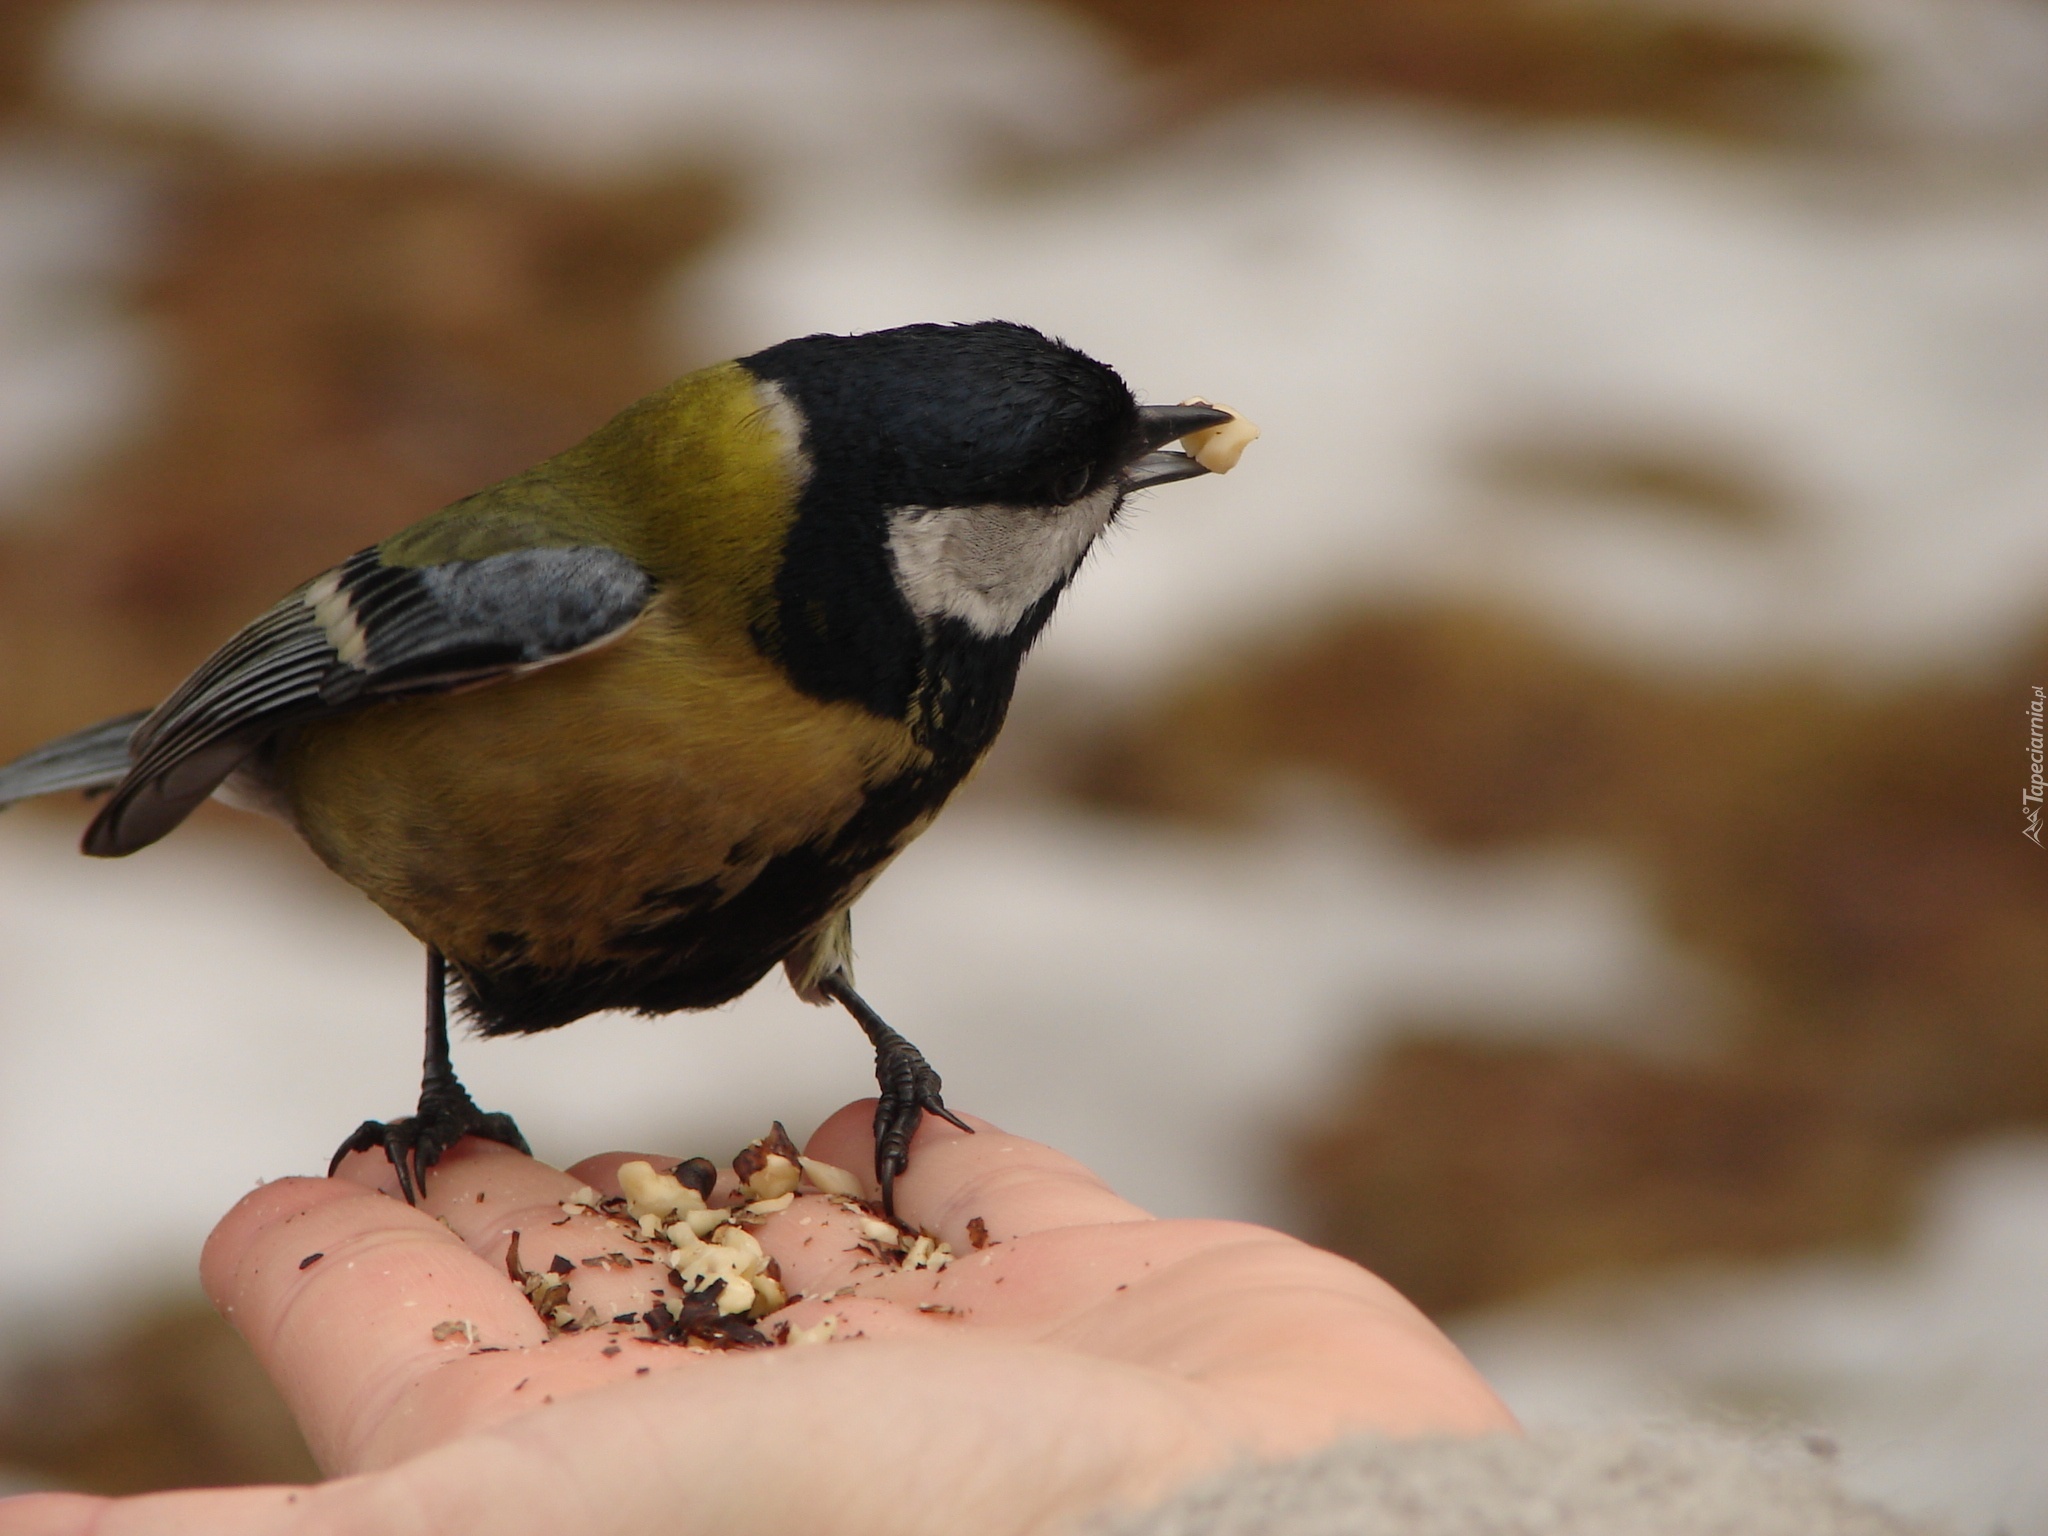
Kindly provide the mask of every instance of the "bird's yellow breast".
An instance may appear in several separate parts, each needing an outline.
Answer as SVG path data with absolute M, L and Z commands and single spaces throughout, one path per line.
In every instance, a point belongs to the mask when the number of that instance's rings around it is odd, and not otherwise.
M 280 783 L 307 841 L 328 864 L 420 937 L 460 963 L 481 963 L 515 941 L 526 963 L 546 968 L 592 962 L 678 891 L 740 889 L 775 856 L 831 836 L 857 812 L 869 790 L 922 766 L 925 756 L 902 723 L 805 696 L 740 636 L 706 636 L 680 619 L 675 601 L 659 600 L 628 635 L 595 652 L 468 692 L 387 703 L 297 730 L 284 743 L 277 762 Z

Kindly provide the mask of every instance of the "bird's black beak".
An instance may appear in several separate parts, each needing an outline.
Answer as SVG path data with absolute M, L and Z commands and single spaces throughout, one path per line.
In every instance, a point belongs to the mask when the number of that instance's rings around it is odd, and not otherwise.
M 1210 473 L 1185 452 L 1160 451 L 1165 445 L 1193 433 L 1234 420 L 1232 413 L 1209 406 L 1191 405 L 1157 405 L 1140 407 L 1136 454 L 1123 471 L 1122 478 L 1125 491 L 1133 491 Z

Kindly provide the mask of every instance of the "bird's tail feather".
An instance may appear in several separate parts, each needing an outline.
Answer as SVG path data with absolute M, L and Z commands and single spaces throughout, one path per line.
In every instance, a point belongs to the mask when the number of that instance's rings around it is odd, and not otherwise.
M 123 715 L 45 744 L 0 767 L 0 809 L 24 799 L 69 790 L 110 788 L 126 775 L 129 765 L 128 743 L 135 729 L 148 714 L 146 710 Z

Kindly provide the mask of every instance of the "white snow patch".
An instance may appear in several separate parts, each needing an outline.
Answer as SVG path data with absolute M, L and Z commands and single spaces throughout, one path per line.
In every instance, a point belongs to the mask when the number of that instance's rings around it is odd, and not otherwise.
M 1910 1514 L 1941 1519 L 1954 1529 L 2040 1536 L 2048 1532 L 2048 1467 L 2039 1454 L 2048 1434 L 2048 1141 L 2017 1139 L 1959 1154 L 1933 1183 L 1925 1222 L 1909 1253 L 1896 1258 L 1820 1260 L 1715 1271 L 1573 1291 L 1473 1320 L 1457 1330 L 1458 1341 L 1531 1428 L 1664 1418 L 1759 1424 L 1823 1434 L 1839 1443 L 1844 1474 L 1862 1491 Z
M 118 164 L 25 141 L 0 142 L 0 517 L 21 516 L 137 426 L 150 403 L 154 357 L 145 332 L 118 302 L 118 283 L 135 272 L 143 245 L 150 197 L 146 178 Z

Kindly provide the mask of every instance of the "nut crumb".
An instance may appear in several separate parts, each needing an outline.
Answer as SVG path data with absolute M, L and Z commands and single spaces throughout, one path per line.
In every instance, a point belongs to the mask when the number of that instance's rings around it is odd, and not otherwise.
M 863 1239 L 887 1248 L 899 1248 L 904 1246 L 905 1234 L 894 1224 L 880 1217 L 863 1215 L 859 1223 L 859 1229 Z
M 732 1213 L 728 1210 L 712 1208 L 685 1213 L 680 1221 L 666 1230 L 670 1241 L 683 1245 L 677 1232 L 685 1231 L 698 1241 L 707 1238 L 715 1230 L 730 1221 Z
M 827 1343 L 834 1335 L 837 1329 L 838 1320 L 836 1316 L 829 1315 L 809 1327 L 788 1327 L 783 1335 L 783 1344 L 793 1347 Z
M 753 1199 L 772 1199 L 796 1189 L 802 1175 L 801 1156 L 780 1121 L 775 1121 L 767 1135 L 751 1143 L 736 1156 L 732 1166 L 744 1194 Z
M 800 1156 L 798 1161 L 803 1176 L 822 1193 L 856 1199 L 862 1198 L 863 1190 L 859 1177 L 848 1170 L 808 1157 Z
M 673 1174 L 658 1173 L 647 1161 L 634 1160 L 621 1165 L 616 1174 L 624 1194 L 627 1212 L 634 1217 L 654 1217 L 664 1221 L 671 1220 L 689 1211 L 703 1209 L 705 1202 L 697 1190 L 686 1185 Z
M 920 1234 L 911 1241 L 904 1254 L 902 1266 L 907 1269 L 920 1269 L 941 1270 L 952 1261 L 953 1255 L 949 1246 L 927 1234 Z

